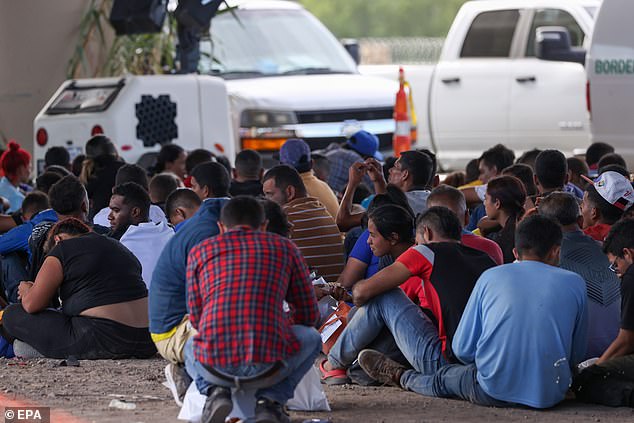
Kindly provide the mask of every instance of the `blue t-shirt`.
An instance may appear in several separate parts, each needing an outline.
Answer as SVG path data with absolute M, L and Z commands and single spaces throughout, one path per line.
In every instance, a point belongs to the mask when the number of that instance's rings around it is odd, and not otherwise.
M 367 264 L 368 266 L 366 270 L 365 277 L 366 279 L 372 276 L 379 271 L 379 257 L 374 256 L 367 242 L 369 235 L 369 231 L 366 229 L 360 236 L 356 242 L 349 256 L 349 257 L 354 258 L 363 262 Z
M 495 267 L 484 272 L 479 279 L 470 297 L 454 336 L 452 345 L 454 354 L 465 364 L 476 364 L 478 382 L 485 392 L 495 399 L 540 408 L 551 407 L 563 400 L 572 380 L 572 368 L 583 359 L 586 347 L 587 315 L 585 281 L 575 273 L 535 261 L 524 261 Z
M 31 253 L 28 242 L 34 227 L 43 222 L 57 222 L 58 218 L 56 212 L 52 209 L 48 209 L 40 212 L 33 216 L 30 220 L 23 223 L 23 224 L 13 228 L 4 234 L 0 236 L 0 255 L 6 255 L 15 251 L 26 251 L 28 254 L 30 262 L 31 257 Z
M 564 233 L 561 249 L 560 267 L 578 274 L 585 280 L 588 299 L 588 344 L 585 358 L 600 357 L 618 334 L 620 321 L 620 294 L 621 284 L 619 278 L 609 268 L 609 261 L 599 245 L 595 240 L 578 230 L 578 231 Z
M 152 335 L 164 335 L 158 337 L 152 336 L 155 341 L 171 336 L 171 332 L 182 320 L 187 313 L 186 294 L 186 268 L 189 251 L 200 242 L 219 233 L 219 229 L 217 224 L 221 209 L 229 198 L 214 198 L 204 200 L 196 214 L 185 222 L 168 242 L 160 254 L 153 274 L 148 297 L 149 301 L 149 329 Z
M 10 181 L 5 177 L 0 178 L 0 195 L 8 200 L 10 207 L 5 213 L 11 213 L 20 210 L 23 201 L 25 197 L 23 193 L 19 189 L 12 185 Z
M 476 208 L 471 211 L 469 223 L 466 229 L 470 231 L 473 231 L 478 228 L 478 222 L 486 215 L 486 211 L 484 205 L 485 204 L 479 204 Z
M 577 199 L 582 200 L 584 195 L 584 191 L 572 183 L 568 182 L 564 187 L 564 192 L 567 192 L 573 194 Z

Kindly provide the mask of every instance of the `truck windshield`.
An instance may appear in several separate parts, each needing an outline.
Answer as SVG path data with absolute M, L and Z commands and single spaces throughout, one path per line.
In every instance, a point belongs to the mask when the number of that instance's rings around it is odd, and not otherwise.
M 356 73 L 356 67 L 353 60 L 332 34 L 315 18 L 304 10 L 284 9 L 276 10 L 252 9 L 250 10 L 235 10 L 235 14 L 228 12 L 215 16 L 212 21 L 209 41 L 201 42 L 201 52 L 200 69 L 201 73 L 209 73 L 229 79 L 296 74 L 339 73 Z

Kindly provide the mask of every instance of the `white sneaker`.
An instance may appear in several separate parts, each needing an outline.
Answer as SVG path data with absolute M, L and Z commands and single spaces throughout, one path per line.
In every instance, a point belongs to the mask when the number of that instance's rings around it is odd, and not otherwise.
M 169 363 L 165 368 L 164 372 L 167 381 L 162 384 L 170 390 L 177 405 L 182 406 L 185 395 L 192 381 L 191 377 L 187 373 L 184 367 L 171 363 Z

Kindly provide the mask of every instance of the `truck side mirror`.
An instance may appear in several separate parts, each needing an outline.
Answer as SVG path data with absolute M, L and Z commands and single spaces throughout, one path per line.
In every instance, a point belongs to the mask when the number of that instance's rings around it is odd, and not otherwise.
M 360 63 L 360 49 L 358 41 L 355 39 L 341 39 L 341 43 L 345 49 L 353 59 L 357 65 Z
M 535 56 L 540 59 L 551 61 L 560 61 L 580 63 L 584 66 L 586 51 L 582 48 L 571 46 L 571 40 L 569 32 L 567 28 L 560 26 L 549 26 L 547 27 L 540 27 L 536 29 Z

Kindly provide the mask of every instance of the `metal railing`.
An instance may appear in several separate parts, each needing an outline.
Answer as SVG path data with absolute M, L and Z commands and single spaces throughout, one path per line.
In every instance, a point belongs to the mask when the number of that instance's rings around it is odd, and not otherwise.
M 444 40 L 444 38 L 418 37 L 395 37 L 391 38 L 363 38 L 359 39 L 359 43 L 361 60 L 361 64 L 367 65 L 384 64 L 412 64 L 435 63 L 439 58 Z

